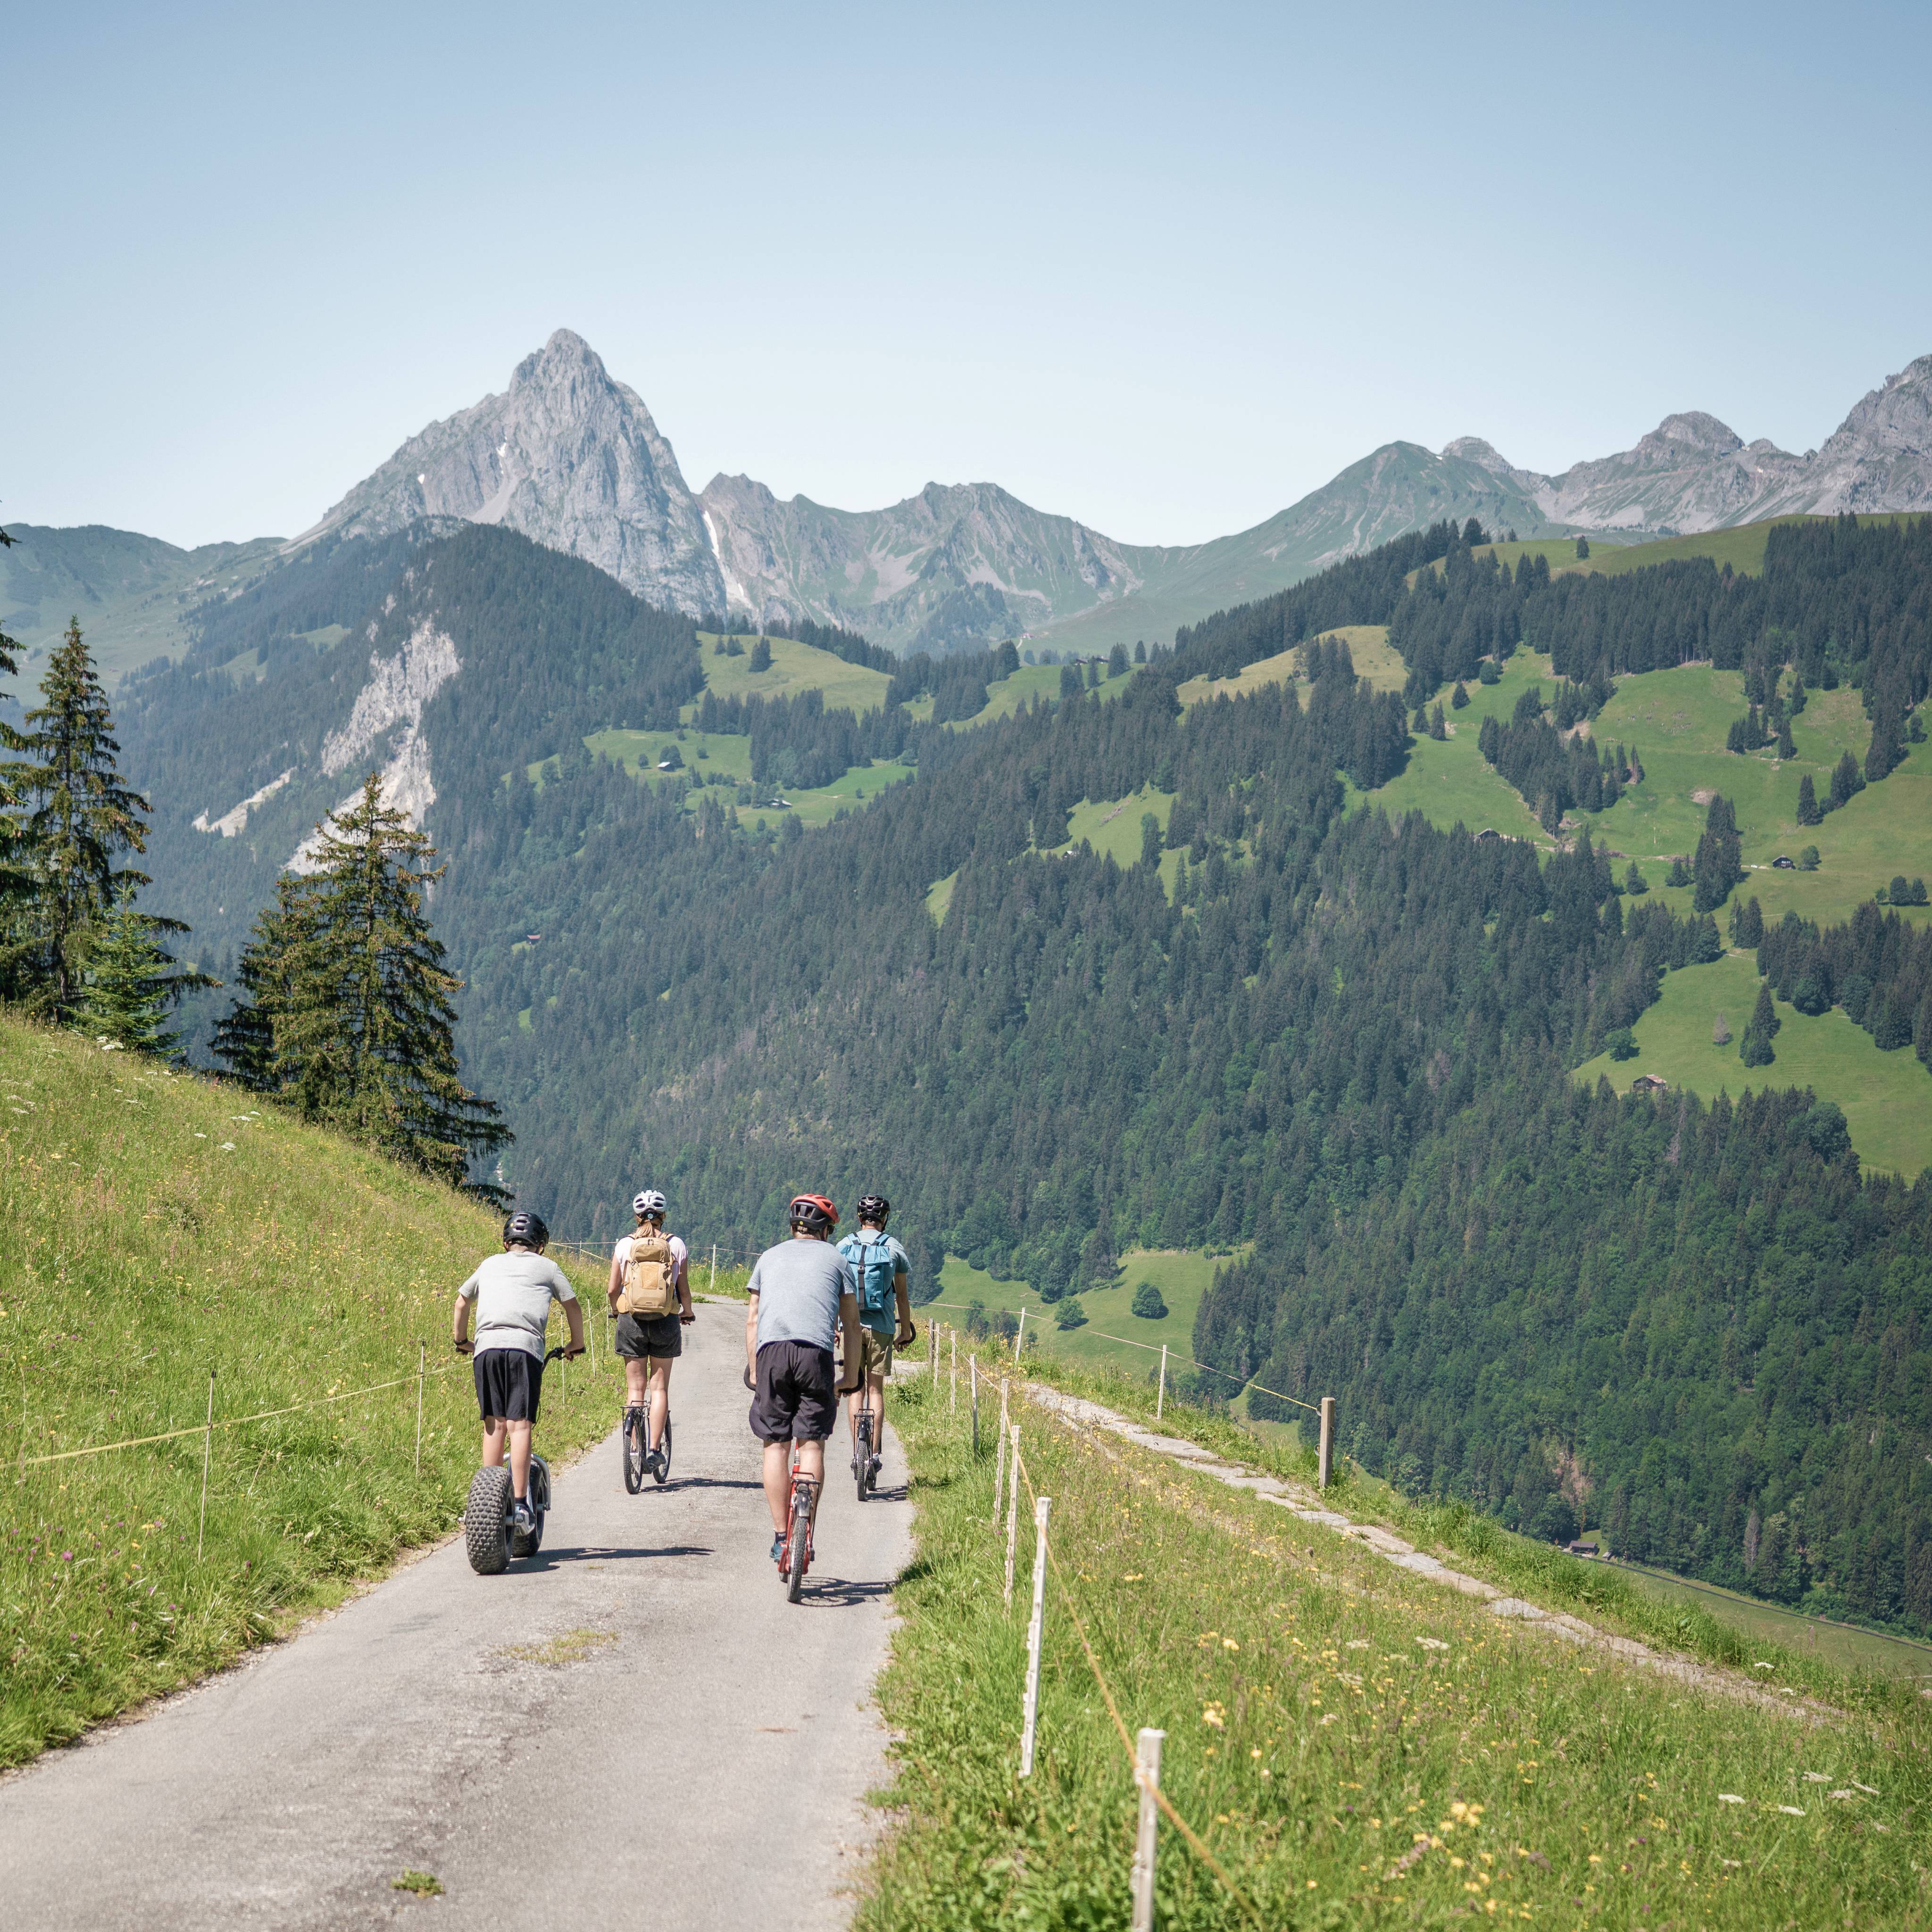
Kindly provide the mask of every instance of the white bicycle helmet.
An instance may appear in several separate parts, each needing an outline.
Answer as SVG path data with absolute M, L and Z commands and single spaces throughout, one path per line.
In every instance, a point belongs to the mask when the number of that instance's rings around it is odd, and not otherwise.
M 667 1198 L 660 1190 L 646 1189 L 635 1195 L 632 1204 L 634 1214 L 640 1218 L 647 1215 L 662 1216 L 668 1208 Z

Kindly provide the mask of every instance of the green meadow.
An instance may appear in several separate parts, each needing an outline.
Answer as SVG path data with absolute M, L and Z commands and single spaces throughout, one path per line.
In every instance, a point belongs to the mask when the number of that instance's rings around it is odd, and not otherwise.
M 858 712 L 883 708 L 891 680 L 886 674 L 850 663 L 817 647 L 776 635 L 768 638 L 772 661 L 770 669 L 754 675 L 749 668 L 756 633 L 736 635 L 742 656 L 719 655 L 716 649 L 718 639 L 712 634 L 700 632 L 700 663 L 706 686 L 722 700 L 736 696 L 773 697 L 816 688 L 824 692 L 826 709 L 844 709 Z M 696 714 L 695 700 L 684 710 L 687 719 Z
M 1636 1058 L 1618 1064 L 1601 1054 L 1576 1070 L 1576 1078 L 1592 1083 L 1600 1075 L 1622 1090 L 1640 1075 L 1654 1075 L 1709 1100 L 1724 1090 L 1736 1097 L 1748 1091 L 1807 1087 L 1841 1106 L 1862 1162 L 1912 1178 L 1932 1164 L 1932 1076 L 1910 1048 L 1881 1053 L 1870 1036 L 1836 1007 L 1813 1018 L 1774 1000 L 1782 1026 L 1774 1038 L 1772 1065 L 1754 1069 L 1742 1066 L 1738 1045 L 1761 986 L 1754 956 L 1735 952 L 1709 965 L 1684 968 L 1664 975 L 1660 998 L 1633 1029 L 1640 1051 Z M 1713 1044 L 1714 1022 L 1721 1014 L 1732 1037 L 1729 1045 Z
M 740 735 L 701 733 L 688 727 L 672 733 L 647 733 L 611 729 L 587 736 L 583 741 L 592 752 L 610 758 L 654 788 L 672 777 L 726 783 L 734 789 L 722 802 L 737 811 L 742 823 L 752 826 L 760 817 L 772 824 L 791 814 L 808 826 L 829 824 L 841 810 L 860 808 L 890 786 L 909 781 L 914 769 L 895 760 L 878 760 L 868 766 L 850 767 L 833 782 L 823 787 L 792 788 L 784 793 L 788 808 L 734 805 L 736 786 L 751 784 L 750 738 Z M 684 762 L 683 769 L 673 774 L 656 769 L 664 746 L 675 743 Z M 686 809 L 695 809 L 696 796 L 686 800 Z
M 1170 1375 L 1178 1374 L 1191 1353 L 1193 1320 L 1216 1269 L 1230 1258 L 1196 1252 L 1139 1250 L 1124 1256 L 1112 1286 L 1083 1292 L 1077 1298 L 1088 1322 L 1081 1328 L 1064 1330 L 1055 1326 L 1056 1313 L 1066 1303 L 1045 1304 L 1024 1281 L 999 1281 L 958 1257 L 949 1256 L 942 1273 L 940 1306 L 945 1320 L 963 1328 L 968 1306 L 977 1300 L 988 1313 L 1026 1311 L 1026 1339 L 1056 1357 L 1091 1366 L 1107 1366 L 1139 1379 L 1156 1372 L 1163 1344 L 1171 1351 Z M 1130 1309 L 1134 1291 L 1142 1281 L 1151 1282 L 1160 1293 L 1168 1312 L 1160 1320 L 1134 1316 Z

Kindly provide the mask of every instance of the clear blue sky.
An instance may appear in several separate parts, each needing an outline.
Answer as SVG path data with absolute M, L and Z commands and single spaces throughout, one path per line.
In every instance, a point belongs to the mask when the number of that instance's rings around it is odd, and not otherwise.
M 185 542 L 298 530 L 424 423 L 478 399 L 559 324 L 578 329 L 648 403 L 694 489 L 722 468 L 844 507 L 872 507 L 938 481 L 988 479 L 1126 540 L 1190 542 L 1256 523 L 1384 440 L 1484 434 L 1516 462 L 1549 469 L 1627 446 L 1668 411 L 1698 407 L 1798 450 L 1821 442 L 1862 393 L 1932 347 L 1932 254 L 1925 246 L 1932 8 L 1918 6 L 1328 7 L 961 5 L 104 7 L 13 8 L 0 40 L 0 520 L 116 524 Z

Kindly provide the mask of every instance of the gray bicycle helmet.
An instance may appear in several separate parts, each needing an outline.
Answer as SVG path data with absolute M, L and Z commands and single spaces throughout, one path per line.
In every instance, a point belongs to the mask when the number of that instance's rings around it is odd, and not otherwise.
M 632 1204 L 634 1215 L 640 1218 L 647 1216 L 664 1216 L 668 1208 L 667 1198 L 662 1192 L 651 1188 L 640 1191 L 634 1197 Z

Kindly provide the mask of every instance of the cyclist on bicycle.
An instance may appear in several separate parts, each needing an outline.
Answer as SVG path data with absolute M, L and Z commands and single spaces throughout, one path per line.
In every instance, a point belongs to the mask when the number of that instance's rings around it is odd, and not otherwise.
M 910 1312 L 908 1255 L 898 1241 L 884 1232 L 891 1203 L 877 1193 L 864 1196 L 858 1204 L 859 1230 L 838 1243 L 838 1251 L 851 1268 L 858 1288 L 861 1386 L 848 1401 L 853 1444 L 852 1469 L 858 1475 L 861 1407 L 869 1406 L 873 1420 L 869 1474 L 875 1480 L 882 1466 L 884 1386 L 892 1370 L 894 1348 L 910 1346 L 916 1334 Z
M 541 1216 L 521 1210 L 504 1223 L 502 1253 L 486 1258 L 458 1291 L 453 1312 L 453 1343 L 459 1353 L 473 1354 L 474 1380 L 483 1426 L 483 1466 L 502 1467 L 507 1450 L 512 1477 L 513 1526 L 526 1532 L 535 1525 L 528 1501 L 532 1427 L 537 1418 L 545 1356 L 545 1331 L 553 1300 L 562 1304 L 568 1328 L 566 1359 L 584 1352 L 582 1311 L 567 1276 L 543 1255 L 550 1234 Z M 478 1327 L 473 1346 L 468 1336 L 472 1303 L 475 1303 Z
M 764 1443 L 763 1483 L 774 1530 L 771 1558 L 782 1563 L 788 1524 L 793 1449 L 796 1448 L 800 1479 L 810 1484 L 814 1520 L 824 1478 L 824 1444 L 836 1426 L 837 1396 L 852 1392 L 860 1358 L 855 1280 L 830 1238 L 838 1219 L 836 1207 L 823 1195 L 800 1195 L 789 1204 L 791 1238 L 763 1252 L 750 1274 L 746 1335 L 748 1379 L 755 1389 L 749 1417 L 752 1431 Z M 836 1383 L 833 1358 L 835 1337 L 842 1330 L 850 1386 Z
M 632 1203 L 637 1226 L 614 1246 L 607 1291 L 610 1312 L 616 1318 L 615 1352 L 624 1360 L 626 1382 L 626 1424 L 635 1411 L 647 1408 L 646 1424 L 646 1468 L 657 1469 L 669 1418 L 668 1389 L 673 1362 L 682 1352 L 682 1327 L 695 1321 L 689 1286 L 688 1246 L 680 1238 L 663 1232 L 668 1202 L 662 1192 L 646 1189 Z

